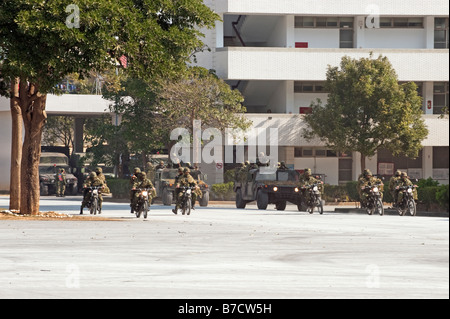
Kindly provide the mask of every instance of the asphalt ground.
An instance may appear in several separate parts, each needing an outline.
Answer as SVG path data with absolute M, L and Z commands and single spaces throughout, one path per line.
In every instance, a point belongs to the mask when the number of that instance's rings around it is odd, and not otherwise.
M 34 299 L 103 298 L 194 299 L 361 299 L 449 299 L 449 217 L 434 217 L 386 215 L 382 216 L 337 211 L 335 206 L 325 206 L 324 215 L 299 212 L 291 205 L 283 213 L 272 209 L 259 212 L 254 204 L 243 210 L 236 210 L 233 204 L 217 203 L 207 208 L 197 208 L 190 216 L 174 215 L 169 207 L 154 205 L 147 219 L 138 219 L 129 213 L 129 204 L 105 201 L 101 217 L 109 220 L 74 220 L 70 218 L 45 220 L 0 219 L 0 299 L 30 298 Z M 40 211 L 51 211 L 78 216 L 81 197 L 42 197 Z M 8 198 L 3 195 L 0 199 L 0 208 L 8 207 Z

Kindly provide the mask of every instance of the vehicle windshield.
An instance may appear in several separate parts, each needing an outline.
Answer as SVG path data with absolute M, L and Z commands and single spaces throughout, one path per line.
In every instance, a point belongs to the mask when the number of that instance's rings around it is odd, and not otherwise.
M 178 174 L 178 171 L 176 170 L 164 170 L 162 173 L 161 178 L 164 179 L 175 179 Z
M 42 174 L 56 174 L 62 167 L 67 175 L 69 172 L 69 166 L 67 165 L 57 165 L 56 167 L 54 166 L 39 166 L 39 173 Z
M 277 171 L 276 173 L 268 174 L 264 174 L 260 172 L 258 172 L 258 174 L 256 178 L 256 181 L 298 181 L 299 179 L 299 175 L 297 171 L 292 170 L 288 170 L 286 171 Z
M 63 165 L 68 164 L 68 158 L 65 156 L 61 156 L 47 155 L 43 153 L 42 152 L 40 159 L 40 163 L 43 164 L 61 164 Z

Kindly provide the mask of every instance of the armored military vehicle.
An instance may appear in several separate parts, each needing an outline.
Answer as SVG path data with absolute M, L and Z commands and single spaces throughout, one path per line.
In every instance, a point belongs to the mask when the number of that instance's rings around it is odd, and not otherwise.
M 255 169 L 245 170 L 236 175 L 236 179 L 234 185 L 234 190 L 236 194 L 236 207 L 241 209 L 245 208 L 248 203 L 255 201 L 257 202 L 258 209 L 266 210 L 269 204 L 275 204 L 277 210 L 284 211 L 288 202 L 296 205 L 300 208 L 302 201 L 299 185 L 299 174 L 296 170 L 283 169 L 279 169 L 274 172 L 268 172 L 259 168 Z

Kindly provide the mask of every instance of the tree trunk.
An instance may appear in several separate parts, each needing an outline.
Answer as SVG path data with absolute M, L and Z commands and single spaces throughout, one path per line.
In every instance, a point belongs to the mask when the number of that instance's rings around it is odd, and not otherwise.
M 39 181 L 39 163 L 41 151 L 41 143 L 43 128 L 47 117 L 45 111 L 46 99 L 46 95 L 40 95 L 32 84 L 29 90 L 33 99 L 27 95 L 23 97 L 21 91 L 21 105 L 25 130 L 25 134 L 22 151 L 21 176 L 21 205 L 20 214 L 26 214 L 37 215 L 39 212 L 40 188 Z
M 22 132 L 23 128 L 22 121 L 22 114 L 18 99 L 19 95 L 18 85 L 19 83 L 18 78 L 11 82 L 10 108 L 11 110 L 12 126 L 11 149 L 11 159 L 10 182 L 10 200 L 9 209 L 20 211 L 20 196 L 21 184 L 20 182 L 21 174 L 22 140 Z
M 361 160 L 360 158 L 361 168 L 361 174 L 363 173 L 366 168 L 365 161 L 366 163 L 365 159 L 366 161 L 366 156 L 362 154 L 361 155 Z

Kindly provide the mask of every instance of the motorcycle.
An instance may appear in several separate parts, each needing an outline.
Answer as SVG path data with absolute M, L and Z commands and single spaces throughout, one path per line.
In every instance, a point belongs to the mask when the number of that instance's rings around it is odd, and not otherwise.
M 304 195 L 307 191 L 309 195 L 305 197 L 310 199 L 306 200 L 305 200 L 303 204 L 307 207 L 307 210 L 311 215 L 316 207 L 319 213 L 319 214 L 323 214 L 323 202 L 321 198 L 320 186 L 321 188 L 323 183 L 321 180 L 320 182 L 307 186 L 301 188 L 304 190 Z
M 398 212 L 400 216 L 404 216 L 407 211 L 411 216 L 415 216 L 416 214 L 416 204 L 414 198 L 414 191 L 416 187 L 417 189 L 417 185 L 409 185 L 407 186 L 399 186 L 398 189 L 400 193 L 401 191 L 402 196 L 402 200 L 400 204 L 398 204 L 397 209 Z
M 149 188 L 137 188 L 139 189 L 135 189 L 135 191 L 139 192 L 138 197 L 137 203 L 133 209 L 135 213 L 137 218 L 140 218 L 141 214 L 143 215 L 143 218 L 147 219 L 148 212 L 150 208 L 149 199 L 149 192 L 153 189 Z
M 96 215 L 98 211 L 98 214 L 101 214 L 101 208 L 99 204 L 99 190 L 102 189 L 102 186 L 92 186 L 83 188 L 89 192 L 89 200 L 86 207 L 90 210 L 90 214 Z
M 362 187 L 362 190 L 368 195 L 366 203 L 366 205 L 362 205 L 362 207 L 366 209 L 368 215 L 372 215 L 375 211 L 379 213 L 380 217 L 384 215 L 384 209 L 383 204 L 381 198 L 381 191 L 379 187 L 383 184 L 378 184 L 376 185 Z
M 180 187 L 180 192 L 182 193 L 180 209 L 183 215 L 187 214 L 189 216 L 192 208 L 192 192 L 194 191 L 195 187 L 191 187 L 183 186 L 185 187 Z

